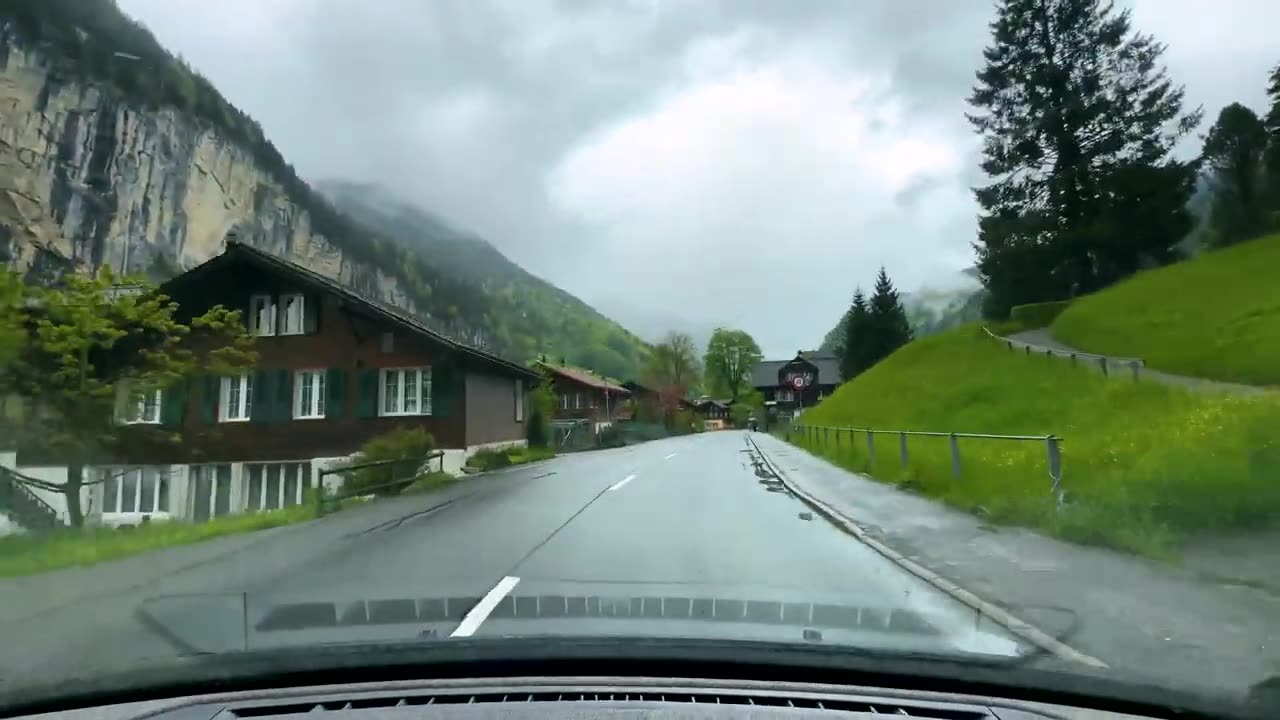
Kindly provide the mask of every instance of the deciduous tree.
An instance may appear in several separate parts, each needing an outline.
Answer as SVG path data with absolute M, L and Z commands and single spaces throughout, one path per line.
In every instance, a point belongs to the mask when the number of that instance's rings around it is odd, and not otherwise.
M 698 385 L 701 372 L 694 342 L 689 335 L 672 331 L 662 341 L 654 346 L 644 367 L 642 381 L 657 392 L 666 419 L 670 422 L 680 408 L 680 401 L 686 398 L 691 390 Z
M 756 341 L 745 331 L 718 327 L 712 334 L 704 357 L 706 380 L 712 396 L 727 397 L 733 401 L 737 400 L 749 385 L 751 371 L 763 358 L 762 353 Z
M 87 484 L 83 469 L 109 452 L 121 438 L 120 412 L 160 389 L 165 420 L 180 423 L 186 384 L 199 373 L 236 374 L 251 366 L 256 358 L 239 312 L 218 306 L 186 323 L 178 319 L 176 303 L 133 277 L 120 283 L 107 267 L 92 275 L 68 275 L 59 287 L 28 287 L 6 299 L 5 315 L 19 318 L 19 344 L 14 357 L 0 368 L 0 390 L 21 397 L 30 410 L 21 427 L 26 435 L 50 451 L 62 454 L 68 467 L 67 482 L 44 488 L 64 492 L 71 525 L 82 525 L 81 488 Z M 176 442 L 178 435 L 152 430 Z
M 1267 149 L 1267 130 L 1262 120 L 1250 109 L 1238 103 L 1233 103 L 1223 109 L 1205 137 L 1202 153 L 1205 169 L 1212 174 L 1215 188 L 1211 217 L 1216 244 L 1231 244 L 1254 236 L 1262 230 L 1265 222 L 1264 173 L 1264 154 Z

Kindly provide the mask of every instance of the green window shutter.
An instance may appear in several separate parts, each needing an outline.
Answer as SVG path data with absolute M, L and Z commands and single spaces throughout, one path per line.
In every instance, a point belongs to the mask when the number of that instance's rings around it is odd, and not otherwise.
M 339 368 L 331 368 L 326 371 L 325 382 L 325 417 L 330 418 L 337 418 L 341 416 L 346 397 L 346 372 Z
M 212 374 L 205 374 L 202 378 L 200 419 L 202 423 L 211 424 L 217 422 L 217 417 L 220 388 L 220 379 Z
M 270 422 L 273 418 L 273 387 L 274 373 L 264 370 L 254 370 L 251 375 L 253 384 L 252 391 L 250 414 L 251 421 L 258 423 Z
M 319 325 L 323 299 L 321 295 L 307 295 L 304 299 L 304 334 L 315 334 L 319 332 Z
M 432 383 L 433 401 L 432 414 L 439 417 L 449 417 L 460 395 L 460 384 L 461 372 L 451 363 L 444 363 L 432 367 Z
M 277 422 L 292 420 L 292 387 L 290 370 L 275 370 L 275 398 L 274 417 Z
M 367 369 L 360 371 L 358 377 L 357 396 L 355 413 L 358 418 L 372 418 L 378 415 L 378 402 L 379 374 L 377 369 Z
M 164 389 L 161 394 L 161 422 L 165 425 L 181 425 L 184 419 L 187 400 L 187 381 L 181 380 Z

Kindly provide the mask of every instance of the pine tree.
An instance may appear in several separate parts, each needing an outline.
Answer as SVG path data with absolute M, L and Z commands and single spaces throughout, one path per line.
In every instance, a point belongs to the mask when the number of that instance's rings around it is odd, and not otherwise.
M 1216 243 L 1222 245 L 1231 244 L 1254 236 L 1262 230 L 1265 209 L 1263 199 L 1263 158 L 1267 143 L 1267 132 L 1262 120 L 1250 109 L 1238 103 L 1233 103 L 1223 109 L 1206 136 L 1202 152 L 1204 166 L 1212 175 L 1216 188 L 1211 213 Z
M 1274 214 L 1271 220 L 1272 227 L 1280 229 L 1280 63 L 1271 72 L 1267 93 L 1270 100 L 1270 107 L 1264 123 L 1267 135 L 1267 148 L 1265 161 L 1266 171 L 1266 192 L 1269 197 L 1268 206 Z
M 1135 271 L 1143 260 L 1167 261 L 1173 257 L 1172 247 L 1190 230 L 1191 220 L 1185 208 L 1194 180 L 1194 165 L 1171 159 L 1172 147 L 1199 122 L 1199 111 L 1182 114 L 1183 90 L 1171 82 L 1158 62 L 1165 47 L 1150 37 L 1131 32 L 1129 11 L 1116 11 L 1111 0 L 999 0 L 990 44 L 969 103 L 977 110 L 968 118 L 985 142 L 982 168 L 993 181 L 975 191 L 982 210 L 977 248 L 980 274 L 991 295 L 987 311 L 1003 315 L 1014 304 L 1055 299 L 1090 291 Z
M 867 367 L 865 360 L 867 349 L 867 332 L 868 306 L 862 290 L 859 286 L 855 290 L 850 308 L 844 316 L 843 325 L 844 342 L 839 352 L 841 376 L 844 381 L 850 380 Z
M 899 295 L 882 265 L 878 274 L 874 291 L 868 306 L 865 336 L 869 337 L 863 370 L 878 362 L 912 339 L 912 331 Z

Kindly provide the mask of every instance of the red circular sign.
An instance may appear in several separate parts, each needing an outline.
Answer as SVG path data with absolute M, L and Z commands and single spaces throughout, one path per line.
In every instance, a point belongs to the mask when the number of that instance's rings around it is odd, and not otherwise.
M 804 376 L 796 376 L 792 378 L 791 384 L 797 389 L 803 389 L 806 383 Z

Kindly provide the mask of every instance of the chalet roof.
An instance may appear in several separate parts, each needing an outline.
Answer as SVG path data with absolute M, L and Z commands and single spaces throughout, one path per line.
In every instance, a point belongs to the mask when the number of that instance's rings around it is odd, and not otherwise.
M 216 270 L 242 262 L 273 272 L 283 274 L 317 290 L 337 295 L 355 307 L 377 317 L 388 320 L 410 332 L 423 337 L 472 359 L 500 370 L 536 379 L 539 374 L 525 366 L 460 342 L 429 328 L 421 321 L 402 309 L 367 298 L 332 278 L 258 248 L 233 240 L 227 242 L 226 250 L 219 255 L 163 283 L 159 288 L 165 291 L 195 283 Z
M 630 395 L 631 391 L 624 387 L 609 381 L 602 377 L 593 374 L 585 370 L 565 366 L 557 365 L 543 361 L 537 361 L 537 365 L 558 376 L 577 383 L 622 394 Z
M 782 367 L 798 359 L 803 359 L 816 367 L 818 371 L 817 385 L 838 385 L 841 381 L 839 359 L 834 353 L 826 352 L 801 352 L 794 358 L 783 360 L 768 360 L 760 362 L 751 371 L 751 384 L 755 388 L 776 387 L 778 383 L 777 374 Z

